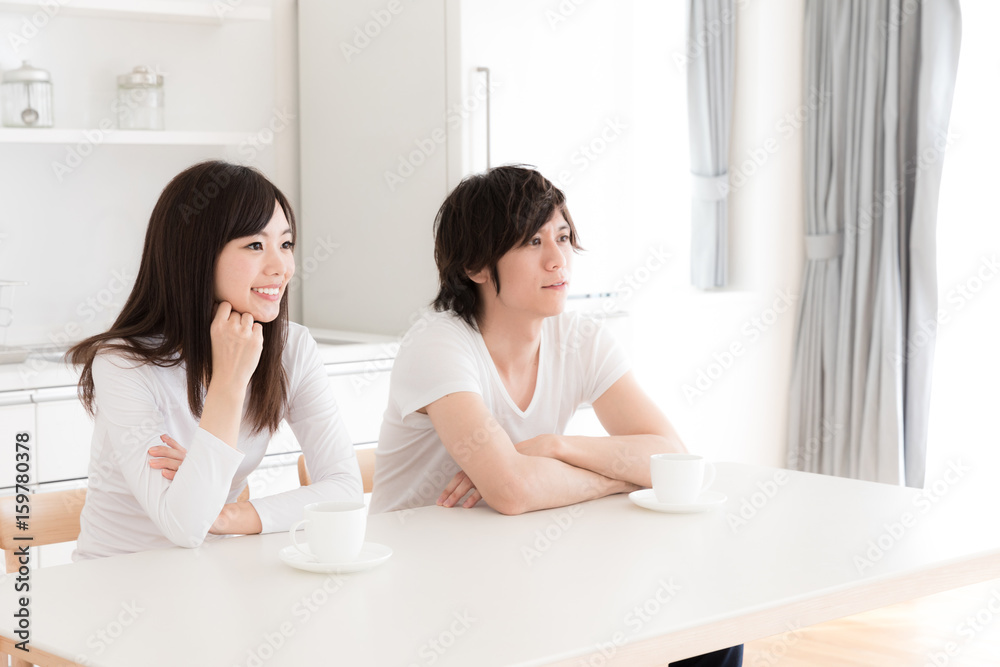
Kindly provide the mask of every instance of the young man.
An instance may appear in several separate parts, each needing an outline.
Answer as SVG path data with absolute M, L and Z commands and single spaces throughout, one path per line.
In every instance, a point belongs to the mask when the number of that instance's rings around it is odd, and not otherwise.
M 637 384 L 624 356 L 609 334 L 590 318 L 564 312 L 577 236 L 562 193 L 535 170 L 507 165 L 466 179 L 445 200 L 437 215 L 435 255 L 441 285 L 434 311 L 426 313 L 404 337 L 393 367 L 389 400 L 379 440 L 371 513 L 430 505 L 471 507 L 482 500 L 499 513 L 512 514 L 557 507 L 651 486 L 649 458 L 654 453 L 687 451 L 668 420 Z M 578 407 L 591 403 L 608 437 L 564 436 L 565 427 Z M 691 662 L 700 665 L 741 665 L 741 646 L 732 661 Z

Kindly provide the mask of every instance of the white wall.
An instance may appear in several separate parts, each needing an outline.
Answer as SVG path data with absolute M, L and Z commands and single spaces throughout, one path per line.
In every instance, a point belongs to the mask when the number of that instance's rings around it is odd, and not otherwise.
M 273 170 L 270 174 L 276 184 L 289 199 L 297 215 L 301 209 L 299 150 L 299 97 L 297 32 L 297 0 L 273 0 L 274 82 L 274 107 L 284 114 L 295 117 L 287 129 L 275 135 L 273 149 Z M 302 302 L 301 293 L 296 282 L 289 291 L 289 304 L 292 321 L 302 322 Z M 297 261 L 301 263 L 300 255 L 303 244 L 298 244 L 297 249 Z
M 992 0 L 965 0 L 962 4 L 962 42 L 944 160 L 937 222 L 938 306 L 937 322 L 923 322 L 921 327 L 937 331 L 928 440 L 927 488 L 939 489 L 953 462 L 968 469 L 947 499 L 973 495 L 987 508 L 996 502 L 995 472 L 1000 468 L 1000 449 L 997 445 L 996 414 L 1000 399 L 1000 348 L 996 344 L 1000 323 L 1000 229 L 995 211 L 996 171 L 994 160 L 1000 149 L 1000 129 L 996 122 L 997 86 L 983 83 L 995 80 L 1000 63 L 1000 50 L 993 29 L 1000 20 L 1000 6 Z M 970 528 L 979 530 L 979 513 L 970 516 Z
M 664 40 L 662 27 L 677 21 L 677 12 L 665 3 L 647 3 L 647 10 L 636 13 L 639 42 L 647 51 L 636 60 L 648 69 L 634 73 L 644 85 L 636 85 L 637 131 L 660 148 L 651 155 L 640 154 L 635 171 L 643 179 L 647 195 L 638 203 L 639 217 L 647 222 L 646 257 L 658 247 L 672 254 L 669 264 L 640 286 L 633 300 L 636 371 L 692 449 L 717 459 L 784 465 L 791 346 L 795 317 L 794 305 L 781 314 L 772 309 L 782 294 L 798 295 L 803 265 L 802 135 L 791 125 L 779 125 L 787 114 L 801 112 L 803 0 L 777 0 L 766 3 L 739 3 L 736 38 L 737 78 L 730 163 L 734 189 L 730 198 L 730 287 L 712 293 L 689 288 L 689 224 L 687 207 L 677 205 L 688 192 L 686 131 L 677 131 L 676 108 L 683 96 L 683 68 L 676 63 L 684 53 L 683 31 L 670 30 Z M 654 84 L 667 75 L 667 90 L 658 90 Z M 732 345 L 740 345 L 741 354 L 729 357 Z M 637 263 L 634 279 L 644 276 Z

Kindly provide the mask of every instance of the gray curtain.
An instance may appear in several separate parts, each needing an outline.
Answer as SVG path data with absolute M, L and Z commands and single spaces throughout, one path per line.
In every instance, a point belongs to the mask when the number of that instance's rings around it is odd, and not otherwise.
M 733 80 L 734 36 L 734 0 L 689 0 L 687 79 L 690 153 L 692 180 L 691 283 L 696 287 L 703 289 L 725 287 L 727 275 L 727 205 L 728 183 L 727 168 L 730 137 Z
M 806 0 L 806 95 L 816 101 L 805 124 L 806 232 L 806 265 L 796 327 L 789 416 L 789 466 L 802 470 L 918 487 L 923 486 L 937 299 L 935 240 L 937 200 L 960 42 L 961 22 L 958 0 Z

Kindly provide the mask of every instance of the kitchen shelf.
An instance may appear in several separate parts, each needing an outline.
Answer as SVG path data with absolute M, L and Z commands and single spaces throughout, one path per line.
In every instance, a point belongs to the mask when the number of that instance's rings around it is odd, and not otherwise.
M 32 14 L 39 12 L 56 16 L 89 17 L 213 24 L 219 24 L 231 21 L 267 21 L 271 19 L 271 8 L 260 6 L 243 6 L 239 0 L 211 2 L 158 0 L 74 0 L 71 4 L 42 3 L 37 0 L 0 0 L 0 12 L 10 12 Z
M 242 144 L 252 136 L 257 144 L 270 144 L 255 132 L 170 131 L 111 130 L 89 129 L 5 128 L 0 130 L 0 143 L 49 144 L 72 144 L 81 143 L 126 145 L 214 145 L 221 146 Z

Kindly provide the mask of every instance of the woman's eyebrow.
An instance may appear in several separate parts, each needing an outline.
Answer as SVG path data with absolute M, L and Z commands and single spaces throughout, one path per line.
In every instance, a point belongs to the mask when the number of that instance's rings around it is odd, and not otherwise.
M 265 228 L 259 232 L 245 236 L 239 238 L 251 238 L 259 236 L 262 236 L 269 239 L 270 235 Z M 289 235 L 292 233 L 290 226 L 278 235 L 279 236 Z

